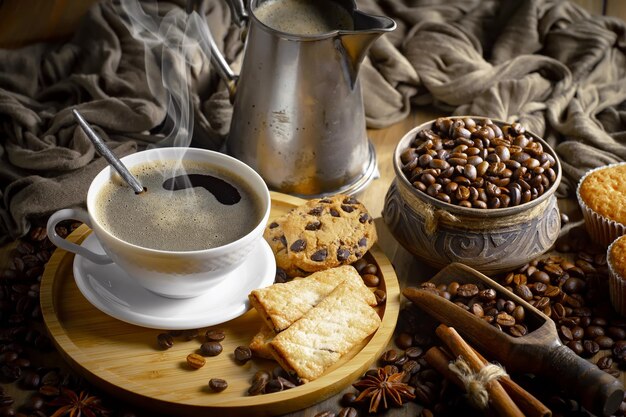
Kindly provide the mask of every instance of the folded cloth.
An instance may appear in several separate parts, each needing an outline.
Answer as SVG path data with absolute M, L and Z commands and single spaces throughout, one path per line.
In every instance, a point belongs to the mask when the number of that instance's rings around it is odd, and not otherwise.
M 57 209 L 84 204 L 90 181 L 107 163 L 95 153 L 92 144 L 73 119 L 71 109 L 76 107 L 120 158 L 148 146 L 174 145 L 172 132 L 186 132 L 167 112 L 173 107 L 187 105 L 194 116 L 193 135 L 196 145 L 217 150 L 229 128 L 231 106 L 225 86 L 209 86 L 216 83 L 201 65 L 192 62 L 191 95 L 182 103 L 174 103 L 165 86 L 173 87 L 182 74 L 176 73 L 179 58 L 168 49 L 144 43 L 129 31 L 129 25 L 119 4 L 102 2 L 95 5 L 84 18 L 72 39 L 63 43 L 38 44 L 15 50 L 0 50 L 0 138 L 0 221 L 0 242 L 26 234 L 33 220 L 41 221 Z M 237 34 L 241 29 L 230 26 L 230 11 L 227 5 L 215 0 L 206 10 L 205 19 L 211 25 L 219 46 L 231 57 L 238 52 L 237 47 L 241 47 Z M 155 16 L 168 16 L 172 19 L 185 15 L 183 0 L 178 3 L 146 3 L 146 13 Z M 160 68 L 174 68 L 169 77 Z M 231 45 L 223 47 L 226 39 Z
M 559 195 L 570 195 L 578 179 L 589 168 L 626 159 L 626 23 L 616 18 L 593 16 L 577 5 L 562 0 L 451 0 L 444 2 L 428 0 L 357 0 L 358 8 L 372 13 L 388 15 L 398 21 L 397 29 L 376 41 L 362 64 L 360 74 L 368 127 L 381 128 L 402 120 L 415 105 L 435 106 L 444 113 L 486 116 L 510 122 L 520 121 L 555 147 L 563 165 L 564 178 Z M 82 204 L 91 179 L 104 165 L 71 117 L 70 108 L 77 107 L 120 156 L 148 146 L 168 146 L 174 144 L 168 132 L 180 129 L 172 115 L 186 106 L 172 101 L 165 86 L 191 85 L 188 110 L 194 117 L 193 134 L 195 145 L 218 150 L 228 132 L 232 110 L 225 86 L 202 58 L 190 57 L 191 78 L 180 85 L 162 75 L 163 64 L 177 59 L 149 42 L 141 42 L 119 6 L 104 1 L 93 7 L 72 39 L 65 43 L 38 44 L 15 50 L 0 50 L 0 137 L 0 241 L 26 234 L 31 221 L 43 219 L 58 208 Z M 233 23 L 225 0 L 204 0 L 201 15 L 227 59 L 237 71 L 242 58 L 241 27 Z M 142 3 L 147 12 L 178 19 L 187 1 L 174 0 L 170 2 Z

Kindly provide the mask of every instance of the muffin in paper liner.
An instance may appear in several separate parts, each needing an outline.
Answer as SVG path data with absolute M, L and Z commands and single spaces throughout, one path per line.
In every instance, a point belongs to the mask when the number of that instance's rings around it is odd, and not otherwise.
M 592 173 L 614 167 L 626 165 L 626 162 L 607 165 L 590 170 L 582 177 L 577 186 L 576 195 L 579 205 L 583 214 L 586 228 L 588 233 L 595 242 L 607 247 L 618 237 L 626 234 L 626 225 L 611 219 L 595 211 L 587 205 L 581 196 L 581 186 L 587 177 Z M 622 203 L 626 205 L 626 199 Z
M 624 272 L 626 271 L 626 235 L 618 238 L 610 244 L 607 250 L 607 261 L 609 272 L 609 290 L 611 303 L 617 312 L 622 316 L 626 316 L 626 281 Z

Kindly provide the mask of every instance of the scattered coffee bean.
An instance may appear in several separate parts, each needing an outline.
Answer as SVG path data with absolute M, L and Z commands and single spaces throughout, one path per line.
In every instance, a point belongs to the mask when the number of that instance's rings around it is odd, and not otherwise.
M 168 333 L 162 333 L 157 336 L 157 340 L 158 346 L 162 349 L 168 349 L 174 346 L 174 340 L 172 336 Z
M 398 348 L 403 349 L 407 349 L 411 347 L 412 347 L 413 341 L 413 336 L 410 334 L 405 332 L 401 332 L 395 339 L 395 343 Z
M 277 379 L 281 381 L 282 385 L 284 390 L 294 388 L 298 385 L 291 380 L 293 379 L 288 378 L 284 378 L 280 376 L 278 376 Z
M 266 380 L 253 380 L 252 384 L 248 390 L 248 394 L 252 396 L 258 395 L 263 393 L 266 386 L 269 380 L 269 378 L 266 382 Z
M 363 273 L 363 269 L 368 265 L 368 261 L 367 260 L 363 258 L 360 258 L 352 264 L 355 269 L 362 275 Z
M 358 395 L 356 393 L 352 392 L 348 392 L 344 394 L 343 395 L 340 402 L 344 407 L 348 407 L 353 405 L 355 402 Z
M 366 286 L 371 287 L 376 287 L 379 285 L 380 281 L 379 277 L 375 275 L 369 274 L 365 274 L 361 276 Z
M 235 349 L 234 354 L 235 360 L 241 363 L 244 363 L 248 361 L 252 358 L 252 353 L 249 347 L 245 346 L 239 346 Z
M 39 386 L 41 382 L 41 378 L 39 374 L 34 370 L 26 370 L 23 374 L 21 380 L 21 384 L 25 389 L 32 390 L 36 390 Z
M 421 346 L 413 346 L 405 350 L 405 356 L 406 356 L 410 359 L 417 359 L 421 357 L 423 355 L 424 351 Z M 418 343 L 419 344 L 417 340 L 416 343 Z
M 41 383 L 44 385 L 58 385 L 61 383 L 60 376 L 58 372 L 54 370 L 47 372 L 43 375 Z
M 265 387 L 271 378 L 272 377 L 270 373 L 264 370 L 258 370 L 255 374 L 252 380 L 252 384 L 248 390 L 248 394 L 252 396 L 262 394 L 264 391 Z
M 216 378 L 212 378 L 211 380 L 210 378 L 208 385 L 211 390 L 215 392 L 221 392 L 225 390 L 228 386 L 228 382 L 223 379 Z
M 417 373 L 421 368 L 420 364 L 417 361 L 413 360 L 407 360 L 402 366 L 402 371 L 406 373 L 407 375 L 411 375 Z
M 206 363 L 206 359 L 200 355 L 193 353 L 192 353 L 187 356 L 186 361 L 187 359 L 187 364 L 193 369 L 198 369 L 202 368 L 205 364 Z
M 382 363 L 387 364 L 392 364 L 397 360 L 399 356 L 397 351 L 394 349 L 390 349 L 383 353 L 384 354 L 380 357 Z
M 606 355 L 597 360 L 596 365 L 601 369 L 607 369 L 611 367 L 613 363 L 613 360 L 611 355 Z
M 222 351 L 223 349 L 222 345 L 218 342 L 212 341 L 208 342 L 204 342 L 200 347 L 200 351 L 201 355 L 206 356 L 211 356 L 211 357 L 219 355 Z
M 385 372 L 389 375 L 398 373 L 399 372 L 400 372 L 399 368 L 394 364 L 388 364 L 383 367 L 383 368 Z
M 369 263 L 359 272 L 363 275 L 368 275 L 366 274 L 373 275 L 377 275 L 378 271 L 378 267 L 375 264 Z
M 43 385 L 39 387 L 38 392 L 42 395 L 46 397 L 54 397 L 59 396 L 60 392 L 59 388 L 53 385 Z
M 270 393 L 279 392 L 283 390 L 283 385 L 280 379 L 278 378 L 272 378 L 266 385 L 264 391 L 264 393 L 268 394 Z
M 423 405 L 428 406 L 434 403 L 435 399 L 436 393 L 431 385 L 424 382 L 417 382 L 414 387 L 415 389 L 415 395 L 416 399 L 419 403 Z
M 221 330 L 210 329 L 205 332 L 205 338 L 207 342 L 220 342 L 224 340 L 225 338 L 225 331 Z
M 283 283 L 288 282 L 290 278 L 289 277 L 285 271 L 281 268 L 277 266 L 274 282 L 277 283 Z
M 613 347 L 614 343 L 613 339 L 607 336 L 602 335 L 598 337 L 593 340 L 599 345 L 600 349 L 610 349 Z
M 584 340 L 583 343 L 584 355 L 589 357 L 595 355 L 600 349 L 599 344 L 592 340 Z
M 377 303 L 377 305 L 381 305 L 385 303 L 386 301 L 386 292 L 382 290 L 378 289 L 374 291 L 374 295 L 376 299 Z
M 559 327 L 559 335 L 561 338 L 561 340 L 568 341 L 570 341 L 574 339 L 574 338 L 571 331 L 567 326 L 564 325 Z

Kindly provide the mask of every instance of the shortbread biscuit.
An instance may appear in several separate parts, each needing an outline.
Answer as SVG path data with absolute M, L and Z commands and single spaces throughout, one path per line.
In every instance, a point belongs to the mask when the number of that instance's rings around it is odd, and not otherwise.
M 269 344 L 272 354 L 279 364 L 287 371 L 298 376 L 302 382 L 307 382 L 318 378 L 326 369 L 334 364 L 346 353 L 374 332 L 380 325 L 381 321 L 379 316 L 373 308 L 360 297 L 354 297 L 354 290 L 348 283 L 344 282 L 305 315 L 282 332 L 276 335 Z
M 264 288 L 253 290 L 249 295 L 250 304 L 254 307 L 270 329 L 279 332 L 287 328 L 334 290 L 341 282 L 346 282 L 353 291 L 353 297 L 359 297 L 372 306 L 376 305 L 376 300 L 374 295 L 365 285 L 360 275 L 353 266 L 346 265 L 340 267 L 318 272 L 303 278 L 298 278 L 285 283 L 278 283 Z
M 253 338 L 249 345 L 249 349 L 250 348 L 254 356 L 261 358 L 268 359 L 273 359 L 268 343 L 275 337 L 276 333 L 264 323 L 261 328 L 257 334 Z
M 293 276 L 297 276 L 355 262 L 365 254 L 375 242 L 377 238 L 375 226 L 371 217 L 364 206 L 353 197 L 345 195 L 337 195 L 332 197 L 311 200 L 270 223 L 266 229 L 264 236 L 270 244 L 277 260 L 277 265 Z

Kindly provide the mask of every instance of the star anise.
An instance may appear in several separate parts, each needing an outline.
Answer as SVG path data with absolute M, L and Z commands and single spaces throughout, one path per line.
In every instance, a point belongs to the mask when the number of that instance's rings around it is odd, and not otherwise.
M 415 398 L 414 388 L 403 382 L 404 372 L 389 373 L 385 368 L 379 368 L 376 374 L 369 374 L 352 385 L 361 392 L 354 401 L 359 402 L 369 400 L 369 413 L 376 413 L 381 405 L 385 409 L 392 405 L 401 406 L 408 401 Z
M 101 405 L 101 401 L 98 397 L 90 395 L 86 391 L 81 391 L 78 395 L 73 390 L 66 388 L 62 388 L 60 396 L 51 401 L 48 405 L 52 407 L 59 407 L 50 417 L 60 417 L 64 416 L 75 417 L 91 417 L 106 416 L 110 413 Z

